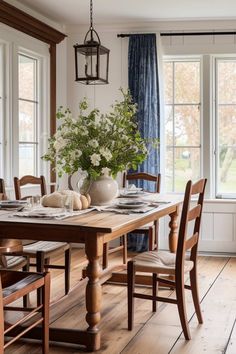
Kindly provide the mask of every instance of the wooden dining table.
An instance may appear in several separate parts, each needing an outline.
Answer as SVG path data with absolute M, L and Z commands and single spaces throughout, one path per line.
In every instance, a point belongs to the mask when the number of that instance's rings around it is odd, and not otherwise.
M 178 219 L 179 209 L 183 200 L 181 196 L 167 195 L 158 195 L 159 205 L 155 205 L 152 210 L 145 213 L 133 213 L 128 215 L 105 211 L 94 211 L 81 215 L 72 216 L 63 220 L 46 220 L 37 218 L 22 218 L 12 216 L 12 212 L 4 211 L 0 211 L 0 239 L 23 239 L 57 241 L 76 243 L 85 243 L 85 251 L 88 261 L 86 272 L 86 278 L 82 279 L 77 285 L 70 290 L 69 294 L 51 305 L 51 321 L 55 320 L 59 316 L 78 301 L 79 289 L 84 287 L 85 293 L 86 319 L 88 325 L 87 329 L 61 328 L 50 327 L 50 340 L 58 342 L 63 342 L 77 344 L 85 346 L 88 351 L 94 351 L 99 350 L 101 343 L 101 334 L 99 329 L 102 294 L 101 287 L 103 282 L 109 279 L 112 273 L 112 269 L 101 270 L 100 261 L 103 251 L 103 244 L 116 239 L 125 234 L 155 220 L 168 215 L 170 216 L 169 229 L 169 247 L 171 252 L 175 252 L 177 243 Z M 36 328 L 29 333 L 30 338 L 40 338 L 40 330 Z

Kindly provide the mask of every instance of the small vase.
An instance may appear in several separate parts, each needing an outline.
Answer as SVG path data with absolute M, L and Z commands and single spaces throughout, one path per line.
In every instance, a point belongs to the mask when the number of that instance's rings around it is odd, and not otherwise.
M 113 199 L 118 196 L 118 184 L 116 180 L 109 176 L 100 176 L 94 181 L 90 181 L 90 185 L 88 189 L 88 192 L 91 198 L 91 204 L 94 205 L 105 205 L 110 204 Z

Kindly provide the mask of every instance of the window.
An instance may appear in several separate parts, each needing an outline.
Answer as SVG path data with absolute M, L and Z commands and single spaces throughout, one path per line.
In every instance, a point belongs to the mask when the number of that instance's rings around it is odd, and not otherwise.
M 39 157 L 38 150 L 38 86 L 38 60 L 29 56 L 18 54 L 18 74 L 19 96 L 18 100 L 19 128 L 19 175 L 20 177 L 27 174 L 32 175 L 38 175 L 38 161 Z
M 216 58 L 215 65 L 216 81 L 215 95 L 216 129 L 216 196 L 221 196 L 226 197 L 236 193 L 236 59 L 228 58 L 224 59 Z
M 174 59 L 164 61 L 165 93 L 164 92 L 165 105 L 165 144 L 166 148 L 165 157 L 165 185 L 167 191 L 179 192 L 183 192 L 187 180 L 192 179 L 194 180 L 200 178 L 201 164 L 201 91 L 200 79 L 201 64 L 199 59 L 180 60 Z
M 4 82 L 3 71 L 3 48 L 0 44 L 0 176 L 3 175 L 3 153 L 4 139 L 4 135 L 3 116 L 3 109 L 4 95 L 3 86 Z
M 48 45 L 21 33 L 20 33 L 2 24 L 0 38 L 0 177 L 5 179 L 8 188 L 13 185 L 13 177 L 31 174 L 37 176 L 41 174 L 45 175 L 46 179 L 49 179 L 49 164 L 39 159 L 47 149 L 50 126 L 49 97 L 49 69 L 50 65 Z

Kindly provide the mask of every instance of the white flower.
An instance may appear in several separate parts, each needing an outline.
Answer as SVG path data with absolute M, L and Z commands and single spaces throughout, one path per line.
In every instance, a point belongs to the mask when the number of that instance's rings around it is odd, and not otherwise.
M 70 159 L 74 161 L 78 159 L 82 154 L 81 150 L 75 150 L 77 151 L 72 151 L 70 154 Z
M 81 127 L 80 130 L 80 134 L 83 136 L 87 136 L 88 135 L 88 131 L 86 127 Z
M 76 150 L 76 157 L 78 158 L 82 155 L 82 151 L 80 150 Z
M 101 118 L 99 116 L 95 116 L 94 126 L 95 124 L 95 126 L 99 126 L 101 122 Z
M 60 136 L 61 138 L 61 130 L 59 130 L 55 133 L 54 137 L 56 138 L 57 141 Z
M 71 118 L 71 122 L 75 124 L 77 123 L 77 120 L 75 118 Z
M 111 160 L 112 156 L 112 155 L 109 149 L 107 148 L 105 148 L 101 147 L 99 151 L 104 158 L 108 161 Z
M 93 139 L 88 142 L 88 143 L 91 147 L 95 148 L 99 146 L 98 141 L 95 139 Z
M 70 159 L 74 161 L 75 159 L 76 161 L 76 151 L 72 151 L 70 154 Z
M 148 151 L 147 147 L 144 145 L 142 151 L 144 152 L 142 153 L 147 153 Z
M 64 148 L 67 144 L 67 140 L 66 140 L 61 137 L 59 137 L 54 143 L 54 147 L 56 151 L 58 151 Z
M 101 169 L 101 173 L 105 176 L 109 176 L 111 169 L 107 168 L 108 167 L 104 167 Z
M 137 146 L 133 146 L 133 149 L 136 154 L 139 150 Z
M 106 132 L 109 132 L 110 130 L 110 125 L 109 124 L 105 124 L 105 128 L 104 126 Z
M 95 153 L 91 155 L 90 159 L 93 165 L 95 166 L 99 166 L 101 159 L 100 155 Z
M 74 130 L 74 134 L 77 134 L 75 135 L 79 134 L 79 129 L 76 127 Z

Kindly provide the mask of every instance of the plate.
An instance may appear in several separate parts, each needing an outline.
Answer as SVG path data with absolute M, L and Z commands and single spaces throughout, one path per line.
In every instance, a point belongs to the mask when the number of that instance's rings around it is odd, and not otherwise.
M 120 197 L 127 198 L 138 198 L 143 195 L 145 194 L 145 192 L 140 190 L 138 191 L 130 191 L 122 192 L 120 195 Z
M 0 205 L 0 209 L 9 209 L 7 208 L 11 209 L 16 208 L 23 207 L 21 203 L 2 203 L 1 201 Z
M 136 201 L 138 202 L 133 201 L 131 202 L 121 202 L 116 205 L 118 208 L 127 209 L 132 209 L 141 208 L 148 204 L 141 201 Z
M 27 202 L 24 200 L 6 200 L 4 201 L 0 201 L 0 210 L 3 209 L 15 209 L 19 208 L 23 209 Z

